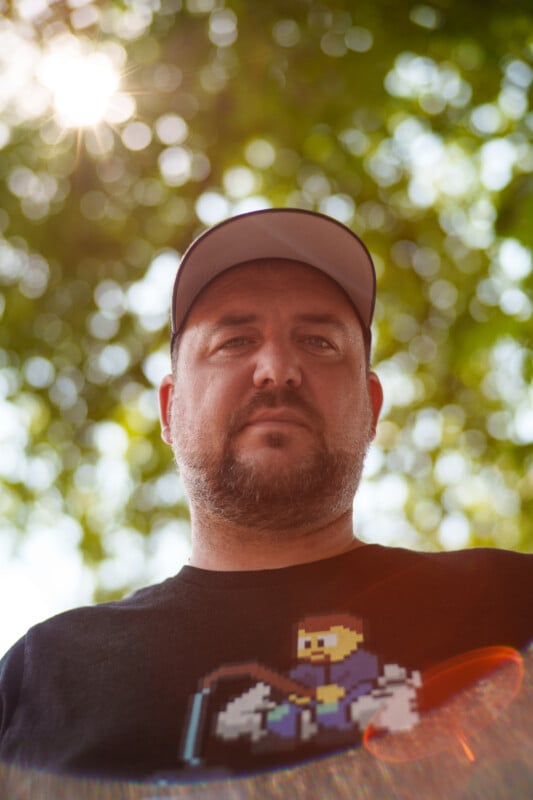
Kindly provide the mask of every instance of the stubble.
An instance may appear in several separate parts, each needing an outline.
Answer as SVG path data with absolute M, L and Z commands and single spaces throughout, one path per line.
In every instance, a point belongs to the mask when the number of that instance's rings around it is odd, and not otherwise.
M 332 451 L 327 447 L 322 417 L 297 393 L 290 389 L 277 391 L 265 390 L 257 393 L 246 405 L 235 413 L 229 423 L 221 454 L 217 457 L 208 446 L 192 448 L 187 441 L 176 441 L 175 453 L 192 504 L 225 522 L 268 533 L 318 524 L 323 520 L 343 513 L 350 508 L 362 473 L 365 456 L 372 438 L 370 418 L 362 422 L 359 440 L 350 443 L 350 449 Z M 304 458 L 278 469 L 268 468 L 259 459 L 251 461 L 239 456 L 235 446 L 236 438 L 255 411 L 262 408 L 274 408 L 279 406 L 299 409 L 307 418 L 314 437 L 313 446 Z M 272 432 L 265 435 L 264 444 L 274 450 L 288 446 L 287 436 L 282 432 Z

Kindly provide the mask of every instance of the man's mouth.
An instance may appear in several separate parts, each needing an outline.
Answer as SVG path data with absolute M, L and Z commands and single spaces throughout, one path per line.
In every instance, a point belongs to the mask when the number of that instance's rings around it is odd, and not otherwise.
M 281 408 L 277 409 L 268 408 L 261 411 L 257 411 L 250 416 L 244 423 L 243 427 L 269 427 L 276 426 L 281 427 L 286 426 L 309 427 L 308 422 L 300 415 L 288 409 Z
M 322 431 L 322 420 L 319 414 L 301 398 L 289 391 L 280 391 L 276 392 L 264 391 L 254 396 L 251 400 L 236 412 L 232 421 L 229 432 L 230 436 L 234 436 L 247 427 L 262 427 L 281 430 L 285 428 L 298 427 L 318 432 Z

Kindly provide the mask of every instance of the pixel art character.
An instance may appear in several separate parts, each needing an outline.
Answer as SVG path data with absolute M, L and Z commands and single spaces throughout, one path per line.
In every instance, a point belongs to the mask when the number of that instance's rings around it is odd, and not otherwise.
M 362 624 L 357 618 L 346 615 L 308 617 L 299 623 L 297 634 L 297 666 L 289 672 L 292 679 L 306 687 L 314 687 L 314 695 L 291 693 L 286 701 L 267 713 L 266 721 L 267 729 L 282 737 L 303 740 L 317 734 L 319 729 L 346 730 L 355 727 L 351 715 L 351 705 L 358 697 L 371 691 L 378 674 L 378 658 L 360 647 L 363 641 Z

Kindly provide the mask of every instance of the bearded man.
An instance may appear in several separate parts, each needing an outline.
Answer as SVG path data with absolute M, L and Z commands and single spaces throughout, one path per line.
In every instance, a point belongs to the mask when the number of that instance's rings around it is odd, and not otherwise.
M 241 775 L 359 745 L 369 723 L 386 734 L 413 730 L 430 704 L 423 677 L 453 662 L 467 664 L 491 647 L 526 648 L 532 634 L 532 556 L 487 549 L 435 554 L 365 544 L 354 536 L 353 501 L 382 404 L 382 386 L 370 366 L 371 325 L 375 299 L 375 271 L 367 248 L 350 230 L 329 217 L 295 209 L 273 209 L 237 216 L 205 232 L 184 254 L 174 286 L 172 310 L 172 372 L 161 381 L 160 404 L 163 438 L 171 447 L 190 502 L 192 551 L 190 561 L 176 576 L 119 602 L 70 611 L 33 628 L 9 652 L 0 664 L 1 756 L 7 761 L 85 775 L 181 779 L 188 770 Z

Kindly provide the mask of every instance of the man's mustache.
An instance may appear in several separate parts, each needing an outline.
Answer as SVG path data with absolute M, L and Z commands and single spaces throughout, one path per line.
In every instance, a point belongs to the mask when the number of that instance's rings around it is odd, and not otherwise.
M 320 413 L 313 407 L 297 392 L 286 387 L 275 390 L 268 389 L 261 390 L 251 397 L 245 406 L 235 411 L 230 421 L 228 433 L 230 437 L 243 429 L 257 410 L 282 407 L 297 409 L 304 412 L 304 416 L 321 431 L 323 427 L 323 419 Z

